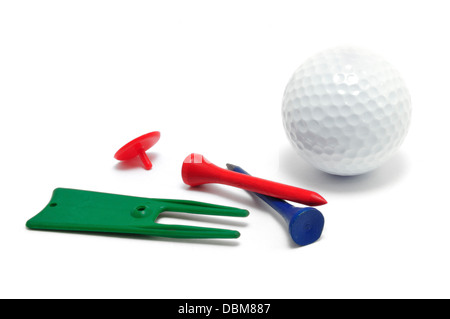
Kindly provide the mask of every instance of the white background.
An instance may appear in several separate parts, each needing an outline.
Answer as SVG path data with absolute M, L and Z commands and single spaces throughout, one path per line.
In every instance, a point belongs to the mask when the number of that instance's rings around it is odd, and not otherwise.
M 450 298 L 448 154 L 450 48 L 448 40 L 450 25 L 446 1 L 75 1 L 0 1 L 0 194 L 0 298 Z M 363 46 L 386 57 L 400 70 L 411 91 L 414 112 L 409 133 L 399 152 L 381 168 L 369 174 L 348 178 L 334 177 L 315 170 L 295 155 L 285 136 L 281 120 L 281 97 L 291 73 L 311 54 L 342 43 Z M 251 215 L 244 219 L 228 218 L 192 220 L 176 219 L 176 223 L 236 229 L 242 234 L 238 240 L 185 240 L 27 230 L 24 223 L 46 206 L 56 186 L 144 197 L 189 199 L 249 209 Z M 321 239 L 310 246 L 296 247 L 289 238 L 283 219 L 243 190 L 214 184 L 193 190 L 183 184 L 180 173 L 182 161 L 191 152 L 201 153 L 218 166 L 235 163 L 257 176 L 318 191 L 330 202 L 320 208 L 327 222 Z M 123 144 L 143 133 L 160 130 L 162 139 L 148 152 L 155 165 L 151 171 L 144 170 L 137 161 L 119 164 L 112 156 Z

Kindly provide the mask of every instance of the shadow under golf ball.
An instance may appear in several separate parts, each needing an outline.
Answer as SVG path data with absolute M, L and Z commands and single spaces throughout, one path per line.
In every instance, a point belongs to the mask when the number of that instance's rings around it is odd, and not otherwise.
M 381 166 L 374 170 L 363 174 L 352 176 L 343 176 L 333 175 L 319 170 L 307 162 L 290 147 L 286 146 L 280 153 L 280 169 L 282 173 L 295 178 L 302 187 L 323 191 L 340 193 L 349 192 L 365 192 L 396 183 L 406 175 L 409 169 L 409 164 L 406 158 L 400 150 Z

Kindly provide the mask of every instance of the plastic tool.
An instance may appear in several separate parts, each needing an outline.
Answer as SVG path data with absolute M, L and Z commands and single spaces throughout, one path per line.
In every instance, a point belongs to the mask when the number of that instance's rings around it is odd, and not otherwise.
M 118 160 L 122 161 L 129 160 L 138 156 L 141 160 L 146 170 L 150 170 L 152 168 L 152 164 L 146 153 L 147 150 L 157 143 L 160 138 L 160 132 L 156 131 L 155 132 L 151 132 L 141 136 L 131 141 L 125 145 L 117 151 L 114 157 Z
M 257 193 L 253 193 L 265 202 L 280 214 L 286 221 L 289 227 L 289 232 L 291 237 L 295 243 L 301 246 L 304 246 L 312 243 L 319 239 L 322 233 L 324 225 L 324 218 L 321 212 L 315 208 L 309 207 L 302 208 L 293 206 L 285 201 L 272 197 Z M 227 168 L 232 171 L 243 174 L 250 175 L 237 165 L 227 164 Z
M 184 160 L 182 168 L 182 176 L 184 183 L 192 186 L 196 186 L 209 183 L 219 183 L 244 189 L 250 191 L 278 198 L 292 201 L 312 206 L 316 206 L 328 203 L 321 195 L 311 191 L 295 187 L 278 183 L 255 177 L 231 171 L 218 167 L 207 160 L 203 155 L 192 153 Z
M 26 226 L 31 229 L 100 232 L 138 234 L 162 237 L 183 238 L 238 238 L 240 233 L 234 230 L 211 228 L 193 226 L 160 224 L 155 221 L 161 213 L 165 211 L 191 213 L 195 214 L 245 217 L 249 214 L 247 210 L 192 201 L 182 200 L 145 198 L 63 188 L 56 188 L 49 203 L 42 211 L 27 222 Z

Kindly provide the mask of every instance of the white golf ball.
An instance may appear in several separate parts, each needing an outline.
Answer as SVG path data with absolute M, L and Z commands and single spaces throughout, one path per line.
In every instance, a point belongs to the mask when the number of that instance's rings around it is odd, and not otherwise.
M 339 175 L 357 175 L 373 170 L 385 162 L 401 145 L 407 133 L 411 116 L 411 100 L 407 87 L 396 69 L 381 57 L 361 49 L 350 47 L 338 47 L 316 54 L 310 58 L 296 70 L 288 83 L 283 96 L 282 113 L 284 127 L 290 141 L 304 159 L 317 168 L 328 173 Z

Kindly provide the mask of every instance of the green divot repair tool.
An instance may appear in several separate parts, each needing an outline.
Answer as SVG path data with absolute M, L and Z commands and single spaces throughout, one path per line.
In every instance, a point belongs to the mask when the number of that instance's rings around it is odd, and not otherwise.
M 155 221 L 159 215 L 166 211 L 196 214 L 241 217 L 245 217 L 249 214 L 247 210 L 187 200 L 161 199 L 135 197 L 72 189 L 58 188 L 54 190 L 50 203 L 40 212 L 25 224 L 29 229 L 101 232 L 136 234 L 164 237 L 179 238 L 237 238 L 241 235 L 238 231 L 232 230 L 192 226 L 160 224 Z

